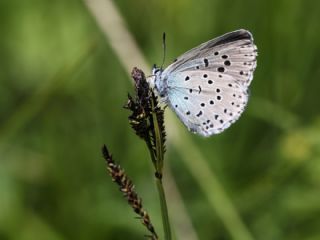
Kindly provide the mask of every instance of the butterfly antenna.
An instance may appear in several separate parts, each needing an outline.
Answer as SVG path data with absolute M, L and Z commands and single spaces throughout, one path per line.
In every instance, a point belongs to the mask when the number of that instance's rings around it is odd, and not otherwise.
M 167 33 L 163 32 L 162 40 L 163 48 L 163 60 L 161 66 L 161 71 L 163 68 L 163 66 L 165 62 L 166 54 L 166 34 Z

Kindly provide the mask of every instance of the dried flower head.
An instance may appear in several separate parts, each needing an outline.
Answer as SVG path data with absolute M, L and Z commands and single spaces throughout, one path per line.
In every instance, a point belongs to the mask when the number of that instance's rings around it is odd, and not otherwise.
M 149 216 L 147 212 L 143 208 L 142 203 L 142 199 L 138 195 L 134 189 L 134 186 L 131 180 L 126 175 L 124 170 L 119 165 L 115 163 L 106 146 L 104 145 L 102 149 L 103 156 L 106 161 L 108 171 L 114 182 L 119 186 L 119 190 L 123 193 L 123 195 L 127 200 L 129 204 L 133 209 L 135 213 L 139 215 L 144 226 L 148 229 L 151 234 L 149 237 L 150 239 L 157 240 L 158 237 L 152 224 Z
M 150 87 L 146 80 L 144 73 L 138 68 L 134 68 L 132 72 L 132 76 L 134 80 L 135 84 L 135 91 L 136 95 L 133 97 L 128 94 L 128 103 L 124 106 L 132 112 L 129 118 L 130 125 L 134 129 L 135 133 L 145 141 L 148 147 L 154 164 L 156 168 L 156 175 L 161 178 L 162 173 L 163 161 L 163 156 L 165 152 L 165 142 L 166 136 L 164 124 L 164 110 L 159 103 L 158 98 Z

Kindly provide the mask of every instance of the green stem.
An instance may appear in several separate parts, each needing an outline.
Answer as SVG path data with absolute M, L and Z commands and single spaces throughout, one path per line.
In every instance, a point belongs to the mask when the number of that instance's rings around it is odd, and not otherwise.
M 157 187 L 159 195 L 160 201 L 162 218 L 164 233 L 164 239 L 167 240 L 171 240 L 171 230 L 169 220 L 167 205 L 166 201 L 165 194 L 162 182 L 162 180 L 158 178 L 156 178 Z
M 156 167 L 156 171 L 162 175 L 163 162 L 164 158 L 164 152 L 163 141 L 161 133 L 159 127 L 158 119 L 157 118 L 157 114 L 155 111 L 155 104 L 152 98 L 151 97 L 152 111 L 152 116 L 154 129 L 155 133 L 156 147 L 156 152 L 157 158 Z
M 152 144 L 150 142 L 148 138 L 146 141 L 147 147 L 148 147 L 152 162 L 155 168 L 157 169 L 157 162 L 152 148 Z
M 171 230 L 169 220 L 167 205 L 166 201 L 165 194 L 162 182 L 162 174 L 164 158 L 164 148 L 165 150 L 163 136 L 159 125 L 157 113 L 154 99 L 151 97 L 152 119 L 154 129 L 155 139 L 156 156 L 152 156 L 154 157 L 152 158 L 156 160 L 155 169 L 156 167 L 156 182 L 159 195 L 159 197 L 161 209 L 162 220 L 164 233 L 164 239 L 166 240 L 170 240 L 172 239 L 171 234 Z

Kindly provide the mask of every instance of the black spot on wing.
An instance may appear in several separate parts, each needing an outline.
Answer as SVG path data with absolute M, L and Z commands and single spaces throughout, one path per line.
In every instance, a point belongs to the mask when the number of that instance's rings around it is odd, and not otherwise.
M 218 69 L 218 72 L 224 72 L 225 71 L 224 67 L 218 67 L 217 71 Z
M 204 58 L 206 59 L 204 59 L 205 67 L 208 67 L 209 63 L 208 59 Z
M 200 112 L 195 116 L 200 117 L 202 115 L 202 111 L 198 111 Z

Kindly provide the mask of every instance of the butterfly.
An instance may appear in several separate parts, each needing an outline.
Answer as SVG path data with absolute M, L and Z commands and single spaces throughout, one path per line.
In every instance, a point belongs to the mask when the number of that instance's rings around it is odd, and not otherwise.
M 247 104 L 249 95 L 248 90 L 250 84 L 253 78 L 253 73 L 256 67 L 257 48 L 254 44 L 252 34 L 246 30 L 240 29 L 223 35 L 208 41 L 184 53 L 165 69 L 154 67 L 151 75 L 148 79 L 150 86 L 154 88 L 160 97 L 177 115 L 182 122 L 190 131 L 206 137 L 220 133 L 226 129 L 240 117 Z

